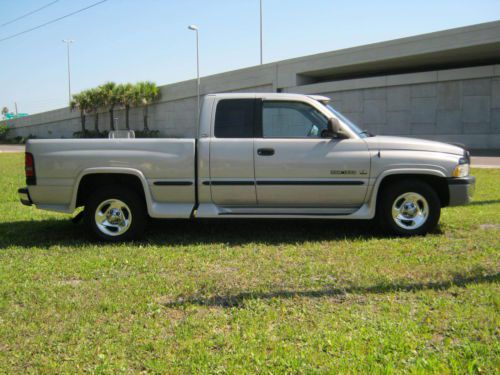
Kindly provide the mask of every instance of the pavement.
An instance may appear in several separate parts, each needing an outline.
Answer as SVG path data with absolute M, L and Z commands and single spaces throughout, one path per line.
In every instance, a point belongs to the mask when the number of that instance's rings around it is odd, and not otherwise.
M 500 156 L 472 156 L 471 159 L 471 167 L 476 168 L 500 168 Z
M 500 154 L 495 151 L 488 153 L 485 151 L 482 152 L 476 152 L 481 155 L 481 156 L 472 156 L 471 164 L 473 168 L 500 168 Z M 0 153 L 7 153 L 24 152 L 24 145 L 0 145 Z M 472 152 L 473 155 L 476 153 Z
M 23 145 L 0 145 L 0 153 L 7 153 L 24 152 L 25 148 L 25 146 Z

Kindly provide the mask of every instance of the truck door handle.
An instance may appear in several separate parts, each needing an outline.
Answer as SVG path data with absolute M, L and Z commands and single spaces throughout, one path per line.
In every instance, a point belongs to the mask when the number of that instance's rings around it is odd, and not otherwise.
M 268 148 L 262 148 L 257 150 L 257 154 L 261 156 L 270 156 L 274 155 L 275 151 L 274 149 Z

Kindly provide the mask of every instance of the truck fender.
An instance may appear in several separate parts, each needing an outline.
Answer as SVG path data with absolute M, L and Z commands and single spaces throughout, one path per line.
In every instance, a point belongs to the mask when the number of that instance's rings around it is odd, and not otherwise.
M 379 174 L 374 183 L 372 189 L 370 196 L 369 202 L 369 215 L 372 219 L 375 215 L 378 194 L 380 186 L 385 177 L 392 175 L 404 175 L 413 174 L 430 175 L 438 177 L 446 178 L 446 175 L 442 171 L 434 169 L 420 168 L 403 168 L 399 169 L 394 169 L 386 170 Z
M 152 199 L 151 194 L 147 180 L 142 172 L 136 169 L 131 168 L 117 167 L 100 167 L 96 168 L 88 168 L 81 171 L 77 176 L 72 195 L 71 203 L 70 208 L 73 212 L 75 209 L 78 192 L 82 178 L 88 175 L 93 174 L 125 174 L 132 175 L 138 177 L 142 184 L 145 195 L 145 198 L 148 212 L 151 216 Z

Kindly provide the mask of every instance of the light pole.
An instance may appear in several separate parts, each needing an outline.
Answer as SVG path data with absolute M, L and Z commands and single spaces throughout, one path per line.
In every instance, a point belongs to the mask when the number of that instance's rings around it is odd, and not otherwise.
M 199 124 L 200 118 L 200 77 L 199 56 L 199 31 L 197 26 L 195 25 L 190 25 L 189 24 L 188 29 L 196 32 L 196 49 L 197 71 L 197 124 Z
M 262 0 L 260 0 L 260 63 L 262 66 L 263 62 L 263 7 Z
M 62 42 L 67 44 L 67 60 L 68 80 L 68 101 L 71 102 L 71 81 L 70 62 L 70 44 L 74 43 L 76 41 L 69 39 L 63 39 Z

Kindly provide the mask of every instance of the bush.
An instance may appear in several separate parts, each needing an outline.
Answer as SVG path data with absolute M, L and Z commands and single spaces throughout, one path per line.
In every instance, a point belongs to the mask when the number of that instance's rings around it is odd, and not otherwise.
M 73 138 L 107 138 L 109 133 L 108 131 L 97 132 L 94 130 L 86 130 L 85 132 L 79 131 L 73 133 Z
M 0 142 L 7 144 L 19 144 L 21 145 L 25 144 L 27 140 L 38 138 L 34 135 L 31 134 L 26 137 L 20 136 L 16 136 L 12 138 L 6 138 L 4 139 L 0 138 Z
M 4 125 L 0 125 L 0 141 L 5 141 L 7 140 L 7 136 L 10 129 L 6 124 L 2 124 Z
M 88 138 L 107 138 L 110 132 L 106 130 L 101 132 L 97 132 L 93 130 L 86 130 L 85 132 L 79 131 L 73 133 L 73 138 L 81 138 L 79 139 Z M 136 138 L 160 138 L 160 130 L 146 130 L 148 131 L 140 130 L 135 130 L 134 132 Z
M 20 136 L 16 136 L 16 137 L 10 140 L 10 143 L 20 144 L 24 144 L 30 139 L 35 139 L 38 137 L 32 134 L 30 134 L 26 137 Z
M 135 137 L 138 138 L 158 138 L 160 137 L 160 133 L 159 130 L 145 130 L 147 131 L 141 130 L 136 130 L 135 133 Z

